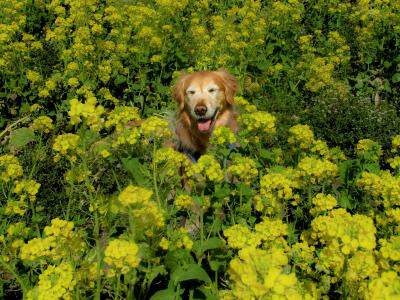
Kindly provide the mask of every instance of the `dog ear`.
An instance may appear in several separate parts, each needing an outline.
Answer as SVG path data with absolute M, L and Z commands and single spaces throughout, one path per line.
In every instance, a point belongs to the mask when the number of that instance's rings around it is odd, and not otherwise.
M 178 79 L 172 89 L 172 96 L 174 100 L 178 102 L 179 108 L 180 112 L 181 111 L 184 109 L 185 101 L 185 86 L 184 88 L 186 77 L 187 79 L 188 75 L 189 74 L 183 73 Z
M 238 83 L 235 77 L 227 72 L 225 69 L 221 68 L 216 71 L 217 74 L 222 77 L 224 83 L 225 89 L 225 95 L 227 103 L 231 104 L 231 106 L 234 102 L 234 98 L 236 94 L 238 87 Z

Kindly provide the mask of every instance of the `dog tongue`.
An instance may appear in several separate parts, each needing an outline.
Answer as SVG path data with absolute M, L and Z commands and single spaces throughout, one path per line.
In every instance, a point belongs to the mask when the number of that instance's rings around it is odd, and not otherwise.
M 198 129 L 201 131 L 208 131 L 210 128 L 211 124 L 211 120 L 211 119 L 204 122 L 198 122 Z

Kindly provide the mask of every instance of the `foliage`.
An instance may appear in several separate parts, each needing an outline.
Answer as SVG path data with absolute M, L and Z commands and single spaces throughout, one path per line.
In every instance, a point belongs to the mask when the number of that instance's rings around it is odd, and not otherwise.
M 400 142 L 398 114 L 399 104 L 399 73 L 398 36 L 400 29 L 400 5 L 398 1 L 218 1 L 195 1 L 5 0 L 0 2 L 0 129 L 0 295 L 5 298 L 51 299 L 264 299 L 377 298 L 392 299 L 399 296 Z M 242 97 L 235 97 L 241 128 L 236 135 L 225 128 L 216 128 L 210 142 L 210 151 L 194 163 L 168 145 L 173 143 L 173 125 L 167 113 L 175 104 L 170 101 L 170 86 L 183 69 L 190 71 L 225 67 L 239 79 Z

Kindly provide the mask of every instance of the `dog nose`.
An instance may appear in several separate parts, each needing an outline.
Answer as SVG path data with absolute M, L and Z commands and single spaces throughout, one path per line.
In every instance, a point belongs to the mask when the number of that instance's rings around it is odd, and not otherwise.
M 194 110 L 195 110 L 196 115 L 200 116 L 204 116 L 205 115 L 207 111 L 207 107 L 204 105 L 197 105 Z

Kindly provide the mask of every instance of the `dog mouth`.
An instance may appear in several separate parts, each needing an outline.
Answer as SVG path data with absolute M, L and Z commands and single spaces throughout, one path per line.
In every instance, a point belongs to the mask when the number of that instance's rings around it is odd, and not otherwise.
M 203 118 L 197 119 L 197 127 L 200 132 L 206 132 L 210 131 L 213 126 L 215 120 L 218 113 L 218 109 L 217 108 L 214 114 L 211 118 Z

